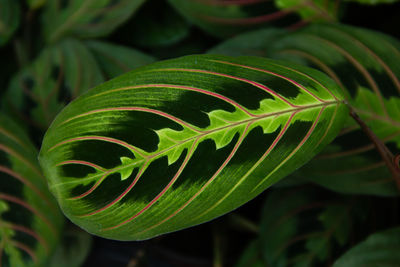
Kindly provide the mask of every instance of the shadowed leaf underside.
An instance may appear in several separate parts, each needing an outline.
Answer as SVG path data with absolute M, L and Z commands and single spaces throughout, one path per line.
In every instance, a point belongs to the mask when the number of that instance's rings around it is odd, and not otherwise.
M 58 200 L 65 214 L 74 222 L 93 234 L 120 240 L 140 240 L 195 225 L 215 218 L 240 206 L 306 162 L 332 140 L 342 126 L 347 110 L 335 83 L 324 75 L 311 69 L 265 59 L 248 57 L 236 58 L 217 56 L 190 56 L 161 62 L 143 67 L 96 87 L 74 101 L 61 112 L 46 134 L 40 154 L 40 161 L 52 191 Z

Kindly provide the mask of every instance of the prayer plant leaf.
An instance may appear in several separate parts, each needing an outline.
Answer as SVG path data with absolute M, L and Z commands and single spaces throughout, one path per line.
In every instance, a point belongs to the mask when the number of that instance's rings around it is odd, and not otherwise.
M 381 4 L 392 4 L 400 1 L 398 0 L 343 0 L 346 2 L 356 2 L 362 4 L 374 5 Z
M 22 130 L 15 123 L 0 113 L 0 266 L 43 266 L 55 248 L 60 237 L 63 223 L 63 217 L 53 197 L 48 190 L 46 180 L 42 174 L 37 159 L 37 151 Z
M 281 30 L 259 30 L 236 37 L 214 48 L 209 52 L 231 55 L 259 55 L 278 58 L 310 66 L 325 72 L 339 84 L 348 101 L 367 124 L 396 154 L 400 148 L 400 68 L 398 63 L 400 59 L 400 43 L 396 40 L 383 34 L 364 29 L 348 26 L 329 24 L 319 24 L 309 26 L 291 34 Z M 350 117 L 339 137 L 330 145 L 314 160 L 309 163 L 296 174 L 333 190 L 345 193 L 371 194 L 385 196 L 395 195 L 399 193 L 391 176 L 379 154 L 366 136 Z M 263 40 L 257 42 L 256 37 Z
M 306 21 L 315 20 L 329 21 L 334 20 L 336 15 L 338 6 L 333 4 L 332 1 L 314 0 L 310 1 L 296 0 L 285 1 L 281 0 L 273 1 L 259 0 L 243 1 L 239 0 L 229 1 L 207 0 L 169 0 L 170 3 L 183 15 L 196 25 L 211 34 L 221 38 L 226 38 L 247 30 L 268 26 L 289 26 L 296 27 L 302 24 Z M 300 19 L 300 17 L 304 19 L 303 23 Z
M 333 267 L 353 267 L 360 266 L 383 267 L 392 267 L 400 265 L 400 255 L 398 252 L 400 249 L 400 228 L 396 227 L 391 229 L 372 234 L 364 241 L 352 248 L 339 258 L 333 265 Z
M 81 42 L 76 40 L 70 39 L 57 44 L 44 50 L 34 62 L 15 76 L 12 80 L 3 100 L 4 110 L 7 113 L 32 124 L 41 129 L 46 129 L 57 114 L 67 103 L 90 88 L 101 83 L 104 79 L 95 59 L 88 48 Z
M 72 36 L 83 38 L 88 38 L 99 37 L 107 35 L 124 22 L 142 5 L 145 0 L 87 0 L 83 1 L 79 0 L 71 0 L 67 1 L 61 0 L 47 1 L 42 19 L 45 36 L 48 42 L 53 43 L 63 37 Z
M 15 31 L 18 27 L 20 20 L 20 6 L 19 1 L 11 0 L 0 0 L 0 47 L 6 44 Z
M 260 58 L 248 57 L 235 58 L 220 56 L 199 55 L 158 62 L 135 70 L 94 88 L 68 105 L 58 116 L 45 135 L 40 155 L 40 162 L 49 181 L 49 186 L 66 215 L 74 222 L 89 232 L 107 238 L 122 240 L 140 240 L 203 223 L 232 210 L 253 198 L 274 183 L 305 163 L 335 137 L 348 115 L 348 111 L 336 84 L 324 74 L 305 67 Z

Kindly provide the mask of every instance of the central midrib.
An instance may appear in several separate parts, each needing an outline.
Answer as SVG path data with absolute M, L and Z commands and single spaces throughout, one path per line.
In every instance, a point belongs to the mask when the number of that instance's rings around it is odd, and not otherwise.
M 100 177 L 104 175 L 104 173 L 108 173 L 108 175 L 119 172 L 121 170 L 128 168 L 130 168 L 143 162 L 149 162 L 149 160 L 153 159 L 185 143 L 198 139 L 202 138 L 202 137 L 228 128 L 232 128 L 239 125 L 257 121 L 273 116 L 277 116 L 289 113 L 302 111 L 311 109 L 323 106 L 327 106 L 335 104 L 339 104 L 341 101 L 334 100 L 329 102 L 297 107 L 299 108 L 293 108 L 286 110 L 267 114 L 237 122 L 221 127 L 211 130 L 202 132 L 202 133 L 191 137 L 161 151 L 149 156 L 143 157 L 139 160 L 124 166 L 119 166 L 108 170 L 99 174 L 86 178 L 81 179 L 77 181 L 74 181 L 57 184 L 51 186 L 52 188 L 55 187 L 67 184 L 74 184 L 76 183 L 81 184 L 83 181 L 92 180 L 95 178 Z

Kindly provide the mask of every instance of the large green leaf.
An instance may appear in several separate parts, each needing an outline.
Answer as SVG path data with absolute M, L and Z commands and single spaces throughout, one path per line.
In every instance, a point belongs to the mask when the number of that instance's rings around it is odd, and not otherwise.
M 47 1 L 45 10 L 43 14 L 43 26 L 46 39 L 50 42 L 54 42 L 65 36 L 74 36 L 82 38 L 90 38 L 103 36 L 107 35 L 124 22 L 138 9 L 145 0 L 87 0 L 83 1 L 79 0 L 71 0 L 67 1 L 61 0 Z
M 274 57 L 304 64 L 322 70 L 332 77 L 341 87 L 348 101 L 378 136 L 396 152 L 400 147 L 400 84 L 399 80 L 400 74 L 400 43 L 386 35 L 367 30 L 349 26 L 326 24 L 308 26 L 296 33 L 290 34 L 280 30 L 261 30 L 239 36 L 220 45 L 209 52 L 214 53 L 219 53 L 231 55 L 261 55 Z M 331 145 L 315 160 L 303 168 L 299 175 L 334 190 L 347 193 L 357 193 L 383 195 L 394 195 L 399 193 L 384 163 L 364 133 L 360 129 L 350 117 L 346 127 L 336 141 Z M 259 42 L 253 41 L 257 37 L 264 40 Z
M 278 0 L 274 1 L 262 0 L 242 1 L 238 0 L 230 1 L 206 0 L 169 0 L 170 3 L 180 12 L 191 21 L 198 26 L 209 33 L 221 38 L 225 38 L 244 31 L 265 26 L 291 26 L 296 27 L 304 22 L 299 22 L 301 16 L 305 21 L 314 20 L 335 20 L 337 5 L 332 5 L 331 1 L 317 0 L 306 1 L 300 0 L 292 0 L 286 1 Z
M 334 263 L 333 267 L 355 267 L 359 266 L 380 267 L 389 267 L 400 266 L 400 253 L 398 253 L 400 249 L 400 228 L 396 227 L 391 229 L 372 234 L 365 240 L 351 249 L 342 256 Z
M 19 25 L 20 19 L 20 6 L 18 1 L 12 0 L 0 0 L 0 47 L 7 43 L 10 38 Z
M 122 240 L 146 239 L 166 232 L 174 231 L 210 220 L 232 210 L 259 194 L 268 187 L 306 162 L 336 135 L 347 115 L 347 108 L 342 101 L 336 85 L 324 75 L 311 69 L 260 58 L 236 58 L 203 55 L 186 57 L 155 63 L 138 69 L 97 87 L 74 101 L 61 112 L 46 134 L 40 154 L 40 161 L 53 192 L 64 212 L 71 220 L 91 233 L 105 237 Z
M 80 42 L 75 40 L 66 40 L 54 46 L 44 49 L 38 58 L 29 66 L 16 75 L 12 80 L 3 100 L 4 108 L 5 112 L 24 120 L 25 122 L 29 121 L 40 128 L 46 129 L 59 111 L 71 100 L 87 90 L 103 81 L 102 73 L 97 64 L 96 60 L 86 46 Z
M 10 120 L 0 113 L 0 266 L 43 266 L 47 259 L 55 248 L 60 237 L 63 218 L 53 197 L 48 190 L 46 181 L 37 162 L 37 151 L 22 130 Z

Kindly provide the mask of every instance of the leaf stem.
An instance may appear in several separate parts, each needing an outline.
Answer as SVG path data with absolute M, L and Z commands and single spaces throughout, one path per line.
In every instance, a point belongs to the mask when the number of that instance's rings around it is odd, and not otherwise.
M 378 151 L 385 163 L 392 175 L 392 176 L 396 183 L 399 190 L 400 191 L 400 155 L 394 156 L 390 150 L 387 147 L 375 134 L 350 106 L 350 114 L 353 119 L 359 124 L 362 130 L 369 138 L 373 143 L 375 147 Z

